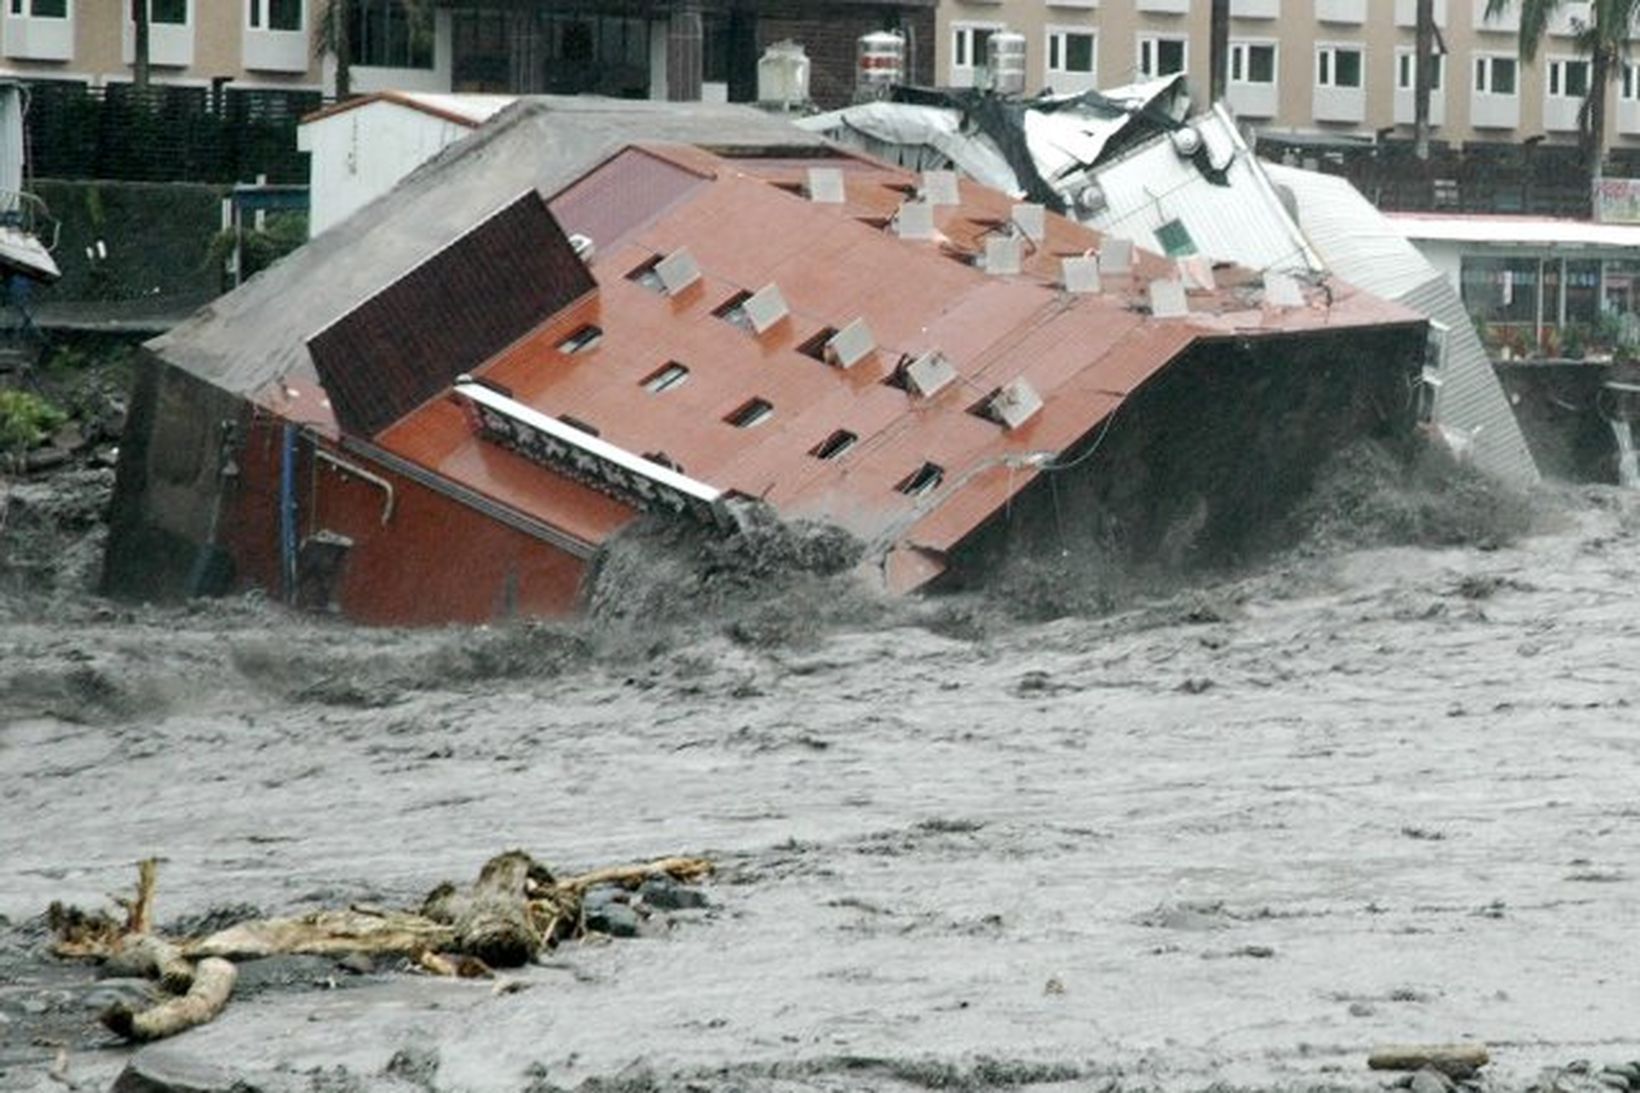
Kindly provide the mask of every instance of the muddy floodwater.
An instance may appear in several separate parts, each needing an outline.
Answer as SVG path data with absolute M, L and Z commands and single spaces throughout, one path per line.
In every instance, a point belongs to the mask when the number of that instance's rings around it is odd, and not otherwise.
M 161 610 L 84 601 L 13 615 L 0 637 L 0 1089 L 106 1089 L 132 1055 L 95 1025 L 95 968 L 45 961 L 40 915 L 53 899 L 93 906 L 130 887 L 139 857 L 161 856 L 157 917 L 180 926 L 364 901 L 411 907 L 441 879 L 469 877 L 490 854 L 516 846 L 567 870 L 687 852 L 717 861 L 706 908 L 654 917 L 639 938 L 570 944 L 515 976 L 528 989 L 303 963 L 245 990 L 216 1022 L 172 1041 L 173 1050 L 230 1069 L 252 1089 L 287 1090 L 773 1089 L 1379 1087 L 1365 1056 L 1381 1042 L 1485 1040 L 1491 1086 L 1524 1089 L 1544 1066 L 1640 1059 L 1640 503 L 1613 489 L 1565 493 L 1537 533 L 1499 549 L 1394 547 L 1296 559 L 1101 617 L 1011 622 L 985 601 L 890 606 L 792 638 L 768 627 L 659 630 L 604 648 L 573 627 L 389 633 L 288 617 L 252 600 Z

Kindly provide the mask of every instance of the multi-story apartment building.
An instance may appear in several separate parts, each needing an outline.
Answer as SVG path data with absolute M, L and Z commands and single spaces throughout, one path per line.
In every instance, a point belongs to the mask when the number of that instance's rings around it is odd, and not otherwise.
M 754 99 L 758 57 L 774 41 L 793 38 L 809 50 L 814 98 L 826 106 L 846 102 L 852 92 L 855 40 L 867 31 L 894 27 L 905 32 L 913 49 L 913 79 L 931 81 L 935 0 L 635 0 L 618 4 L 581 0 L 541 0 L 530 5 L 493 0 L 435 0 L 430 18 L 413 20 L 402 0 L 349 0 L 352 90 L 591 92 L 628 97 Z M 172 85 L 335 93 L 335 62 L 314 48 L 314 30 L 329 0 L 0 0 L 0 76 L 106 86 L 130 81 L 133 52 L 133 5 L 146 1 L 151 17 L 150 57 L 154 82 Z
M 170 85 L 312 92 L 334 87 L 334 62 L 314 47 L 313 29 L 326 0 L 140 0 L 149 4 L 152 81 Z M 29 80 L 58 80 L 101 86 L 130 82 L 134 49 L 134 0 L 0 0 L 0 75 Z M 414 28 L 398 0 L 353 0 L 353 83 L 358 88 L 405 87 L 421 90 L 450 89 L 450 13 L 440 11 L 426 29 Z
M 1232 0 L 1227 97 L 1239 118 L 1269 132 L 1411 135 L 1414 114 L 1416 0 Z M 938 16 L 936 65 L 938 82 L 962 87 L 982 80 L 988 34 L 1004 27 L 1024 35 L 1027 45 L 1027 90 L 1081 91 L 1184 70 L 1198 93 L 1208 88 L 1210 4 L 1205 0 L 942 0 Z M 1579 20 L 1588 19 L 1589 2 L 1562 3 L 1532 64 L 1523 62 L 1518 52 L 1518 2 L 1510 15 L 1486 19 L 1487 0 L 1434 0 L 1435 18 L 1443 54 L 1438 61 L 1430 109 L 1435 138 L 1453 143 L 1494 142 L 1515 144 L 1538 136 L 1553 144 L 1576 141 L 1579 109 L 1590 85 L 1590 64 L 1575 50 L 1572 35 Z M 1640 148 L 1640 67 L 1626 67 L 1608 91 L 1609 145 Z

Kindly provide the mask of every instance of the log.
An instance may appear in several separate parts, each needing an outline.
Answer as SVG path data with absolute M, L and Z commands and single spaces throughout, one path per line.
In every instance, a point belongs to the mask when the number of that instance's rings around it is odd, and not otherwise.
M 662 876 L 685 882 L 698 880 L 713 873 L 714 867 L 709 860 L 702 858 L 670 857 L 643 864 L 603 868 L 565 879 L 557 884 L 560 889 L 578 895 L 595 886 L 611 884 L 632 888 L 647 880 Z
M 133 1041 L 146 1042 L 165 1038 L 213 1020 L 225 1007 L 237 977 L 237 969 L 229 961 L 217 958 L 206 958 L 200 962 L 194 973 L 192 986 L 186 995 L 168 1000 L 141 1011 L 134 1011 L 123 1003 L 117 1003 L 102 1015 L 103 1024 L 118 1035 Z
M 455 938 L 455 930 L 416 913 L 351 909 L 313 912 L 299 917 L 264 919 L 239 924 L 183 946 L 184 955 L 191 958 L 208 957 L 251 959 L 275 955 L 303 954 L 332 956 L 353 953 L 412 956 L 421 951 L 452 948 Z
M 167 991 L 176 994 L 186 993 L 192 985 L 194 969 L 177 945 L 149 933 L 125 935 L 116 941 L 108 957 L 109 964 L 120 973 L 158 980 Z
M 424 902 L 422 913 L 431 920 L 453 926 L 455 933 L 454 950 L 481 959 L 489 967 L 515 967 L 527 963 L 553 938 L 563 917 L 561 913 L 563 902 L 551 873 L 524 851 L 514 850 L 495 856 L 484 865 L 476 882 L 464 892 L 449 884 L 440 885 Z
M 1469 1077 L 1489 1062 L 1489 1051 L 1484 1043 L 1451 1043 L 1443 1044 L 1383 1045 L 1373 1050 L 1368 1059 L 1368 1068 L 1376 1070 L 1415 1071 L 1430 1067 L 1454 1078 Z

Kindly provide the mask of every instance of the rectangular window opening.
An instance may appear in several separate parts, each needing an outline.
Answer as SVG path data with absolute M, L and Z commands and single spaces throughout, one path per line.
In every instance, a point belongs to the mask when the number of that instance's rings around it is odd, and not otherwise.
M 641 381 L 642 387 L 649 392 L 658 394 L 682 386 L 689 378 L 689 368 L 676 361 L 668 361 L 664 366 Z
M 858 435 L 847 430 L 840 429 L 835 431 L 808 453 L 821 460 L 833 460 L 839 458 L 858 443 Z
M 772 404 L 761 398 L 753 398 L 726 416 L 724 420 L 729 424 L 739 428 L 749 428 L 759 425 L 772 417 L 774 410 Z
M 654 255 L 635 267 L 626 274 L 626 279 L 637 283 L 650 290 L 659 294 L 665 294 L 665 284 L 657 271 L 657 267 L 663 259 L 661 255 Z
M 753 293 L 743 290 L 736 293 L 713 310 L 712 315 L 748 331 L 752 331 L 752 322 L 744 306 Z
M 585 324 L 574 331 L 558 345 L 558 349 L 565 354 L 575 354 L 587 351 L 596 346 L 603 336 L 603 330 L 595 324 Z
M 912 497 L 925 495 L 936 489 L 942 483 L 944 472 L 943 468 L 931 462 L 926 462 L 904 479 L 895 487 L 898 492 Z
M 823 362 L 827 362 L 826 351 L 827 345 L 838 332 L 836 328 L 827 326 L 797 346 L 797 351 L 815 360 Z

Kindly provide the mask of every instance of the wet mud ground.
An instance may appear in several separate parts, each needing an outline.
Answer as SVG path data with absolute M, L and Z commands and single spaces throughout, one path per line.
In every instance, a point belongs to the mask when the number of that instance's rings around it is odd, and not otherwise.
M 132 883 L 137 858 L 161 855 L 158 919 L 185 927 L 247 906 L 272 914 L 363 900 L 411 905 L 441 879 L 470 877 L 491 853 L 519 846 L 566 870 L 685 852 L 718 861 L 708 909 L 657 917 L 639 939 L 569 945 L 520 975 L 526 990 L 298 963 L 256 974 L 219 1020 L 171 1043 L 266 1090 L 865 1089 L 1379 1087 L 1366 1053 L 1382 1041 L 1486 1040 L 1493 1086 L 1523 1089 L 1544 1065 L 1640 1059 L 1640 730 L 1639 502 L 1611 490 L 1564 496 L 1547 528 L 1503 549 L 1380 548 L 1296 561 L 1101 618 L 1024 624 L 990 620 L 984 604 L 901 607 L 788 644 L 706 630 L 596 655 L 573 630 L 375 632 L 287 617 L 252 600 L 166 611 L 77 601 L 0 627 L 0 1089 L 63 1090 L 47 1071 L 62 1049 L 75 1086 L 104 1090 L 132 1054 L 96 1026 L 94 969 L 42 960 L 40 914 L 52 899 L 97 906 Z

